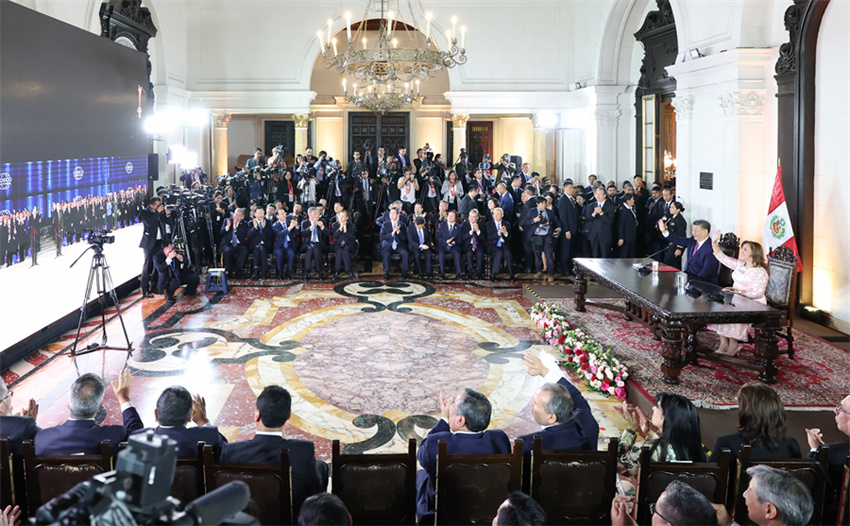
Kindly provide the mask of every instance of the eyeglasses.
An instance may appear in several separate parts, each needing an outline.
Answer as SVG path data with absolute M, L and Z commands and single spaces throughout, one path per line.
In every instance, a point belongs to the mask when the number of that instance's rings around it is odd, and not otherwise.
M 13 396 L 13 391 L 9 390 L 6 396 L 1 399 L 0 398 L 0 402 L 4 402 L 8 399 L 11 399 Z
M 657 511 L 655 503 L 650 503 L 649 506 L 650 516 L 655 515 L 657 514 L 660 518 L 667 522 L 667 523 L 672 524 L 672 523 Z
M 834 413 L 837 415 L 840 413 L 850 414 L 850 411 L 848 411 L 844 409 L 840 406 L 836 406 L 834 409 Z

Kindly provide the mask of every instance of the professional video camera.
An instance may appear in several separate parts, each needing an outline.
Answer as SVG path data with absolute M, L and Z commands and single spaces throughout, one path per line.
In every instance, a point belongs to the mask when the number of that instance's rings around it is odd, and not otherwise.
M 482 171 L 486 171 L 491 169 L 492 165 L 492 159 L 491 155 L 488 153 L 484 155 L 482 160 L 480 164 L 479 162 L 479 167 Z
M 194 191 L 172 185 L 165 189 L 166 193 L 163 197 L 163 202 L 167 203 L 165 208 L 172 218 L 174 227 L 171 241 L 177 250 L 187 255 L 188 262 L 196 271 L 201 272 L 203 268 L 215 261 L 216 251 L 211 215 L 215 207 L 212 195 L 212 187 L 204 184 Z
M 257 520 L 241 512 L 249 502 L 250 492 L 246 483 L 239 481 L 233 481 L 196 499 L 184 507 L 170 493 L 177 461 L 177 443 L 172 439 L 158 435 L 151 430 L 145 434 L 130 437 L 127 448 L 117 456 L 116 470 L 94 476 L 91 480 L 80 483 L 69 491 L 51 500 L 37 510 L 34 523 L 67 525 L 76 524 L 113 525 L 179 524 L 183 525 L 206 524 L 258 524 Z
M 98 230 L 98 231 L 93 230 L 89 230 L 87 239 L 88 243 L 93 246 L 102 248 L 104 244 L 110 244 L 114 243 L 115 239 L 115 235 L 109 235 L 113 231 L 109 229 Z

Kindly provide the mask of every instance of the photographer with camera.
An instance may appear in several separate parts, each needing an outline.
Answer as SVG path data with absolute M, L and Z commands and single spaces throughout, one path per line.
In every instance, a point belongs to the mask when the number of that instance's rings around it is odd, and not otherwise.
M 263 153 L 262 148 L 256 146 L 253 157 L 248 159 L 245 166 L 245 170 L 252 173 L 257 168 L 263 168 L 266 163 L 266 159 Z
M 465 148 L 461 148 L 459 157 L 454 167 L 455 172 L 458 174 L 459 178 L 464 184 L 465 187 L 469 183 L 473 170 L 473 165 L 469 160 L 469 156 Z
M 233 217 L 225 219 L 221 232 L 222 239 L 220 248 L 223 258 L 227 275 L 232 278 L 240 277 L 246 261 L 248 248 L 247 234 L 249 229 L 249 223 L 243 220 L 245 213 L 244 209 L 240 208 L 234 212 Z
M 265 211 L 263 207 L 257 207 L 254 213 L 254 218 L 250 224 L 247 235 L 250 244 L 249 248 L 254 255 L 252 274 L 251 280 L 256 280 L 260 279 L 260 270 L 262 273 L 262 279 L 267 279 L 267 262 L 270 251 L 273 249 L 274 239 L 274 235 L 270 221 L 265 218 Z
M 326 197 L 329 204 L 341 203 L 344 207 L 349 203 L 348 195 L 348 177 L 346 173 L 342 171 L 339 162 L 330 158 L 325 166 L 327 170 L 326 174 L 327 190 Z
M 151 286 L 154 255 L 161 251 L 163 242 L 166 238 L 162 199 L 159 197 L 152 197 L 147 208 L 140 213 L 141 220 L 144 229 L 142 238 L 139 245 L 144 251 L 144 261 L 142 271 L 140 278 L 142 293 L 144 298 L 152 298 Z
M 172 244 L 168 243 L 163 249 L 154 256 L 153 261 L 159 275 L 158 286 L 159 290 L 164 291 L 167 305 L 173 305 L 176 301 L 174 294 L 181 285 L 186 285 L 185 296 L 196 296 L 200 278 L 198 274 L 190 270 L 183 254 L 177 251 Z
M 511 155 L 505 152 L 496 168 L 497 172 L 495 178 L 495 182 L 505 182 L 505 184 L 509 184 L 517 170 L 515 163 L 511 162 Z
M 554 251 L 555 241 L 560 234 L 561 229 L 556 215 L 553 210 L 547 209 L 548 203 L 546 197 L 536 197 L 536 209 L 530 209 L 526 215 L 524 227 L 531 232 L 531 244 L 534 255 L 536 278 L 539 278 L 544 270 L 548 273 L 548 281 L 554 281 L 554 272 L 555 266 Z
M 416 192 L 418 192 L 420 188 L 419 183 L 416 178 L 411 172 L 410 167 L 405 167 L 402 178 L 398 181 L 397 186 L 400 193 L 400 200 L 402 201 L 404 210 L 407 215 L 411 215 L 416 201 Z
M 311 207 L 316 204 L 318 197 L 318 188 L 319 182 L 317 178 L 315 169 L 309 169 L 309 170 L 298 183 L 298 187 L 301 192 L 301 203 L 305 206 Z
M 364 166 L 358 174 L 359 178 L 355 179 L 352 184 L 352 202 L 351 211 L 359 211 L 370 218 L 373 218 L 376 195 L 375 180 L 371 178 L 368 170 Z

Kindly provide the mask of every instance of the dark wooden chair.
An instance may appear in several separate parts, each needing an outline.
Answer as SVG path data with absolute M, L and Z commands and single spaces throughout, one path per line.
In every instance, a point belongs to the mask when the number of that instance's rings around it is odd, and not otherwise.
M 717 462 L 702 463 L 684 462 L 655 462 L 651 460 L 651 448 L 647 446 L 641 450 L 636 501 L 636 519 L 639 524 L 649 524 L 651 520 L 649 505 L 655 502 L 668 485 L 675 480 L 680 480 L 691 486 L 705 496 L 713 503 L 723 504 L 727 503 L 732 471 L 732 455 L 729 449 L 723 449 Z
M 535 435 L 531 459 L 531 480 L 530 495 L 543 508 L 547 515 L 547 524 L 611 524 L 610 515 L 611 503 L 617 491 L 617 461 L 618 439 L 610 438 L 607 451 L 543 451 L 542 446 L 542 438 Z
M 12 457 L 11 444 L 7 438 L 0 438 L 0 510 L 5 509 L 6 506 L 14 505 L 13 485 L 12 472 L 13 474 L 12 463 Z
M 850 524 L 850 459 L 849 457 L 844 467 L 842 482 L 841 499 L 838 516 L 840 520 L 839 524 Z
M 184 504 L 188 503 L 205 494 L 204 464 L 203 459 L 204 442 L 197 442 L 197 456 L 178 457 L 175 469 L 174 477 L 172 485 L 171 495 Z
M 776 334 L 779 337 L 783 338 L 788 342 L 787 350 L 782 354 L 788 354 L 789 358 L 794 359 L 793 336 L 794 308 L 796 300 L 796 285 L 798 258 L 792 250 L 784 246 L 776 247 L 767 257 L 768 267 L 770 276 L 765 295 L 768 305 L 782 311 L 781 325 L 785 330 Z
M 737 235 L 731 232 L 726 232 L 719 238 L 718 245 L 724 254 L 730 257 L 737 259 L 739 254 L 740 246 L 740 241 Z M 733 270 L 724 265 L 720 265 L 718 283 L 722 287 L 729 287 L 733 285 L 732 274 Z
M 332 492 L 342 499 L 350 513 L 354 524 L 372 524 L 381 525 L 404 524 L 416 524 L 416 440 L 411 438 L 408 443 L 408 452 L 399 454 L 342 454 L 339 440 L 334 440 L 332 444 Z
M 756 465 L 765 465 L 790 472 L 793 476 L 805 484 L 811 492 L 814 503 L 813 513 L 809 524 L 822 524 L 822 520 L 826 490 L 828 483 L 825 469 L 828 465 L 829 447 L 822 447 L 817 451 L 815 462 L 805 458 L 801 459 L 764 459 L 752 460 L 751 455 L 751 446 L 744 445 L 738 455 L 738 459 L 733 518 L 740 526 L 752 524 L 748 516 L 748 511 L 743 494 L 749 485 L 750 478 L 746 472 L 747 468 Z
M 91 479 L 94 475 L 107 472 L 112 469 L 112 455 L 109 441 L 102 441 L 101 446 L 101 451 L 99 455 L 36 455 L 32 441 L 23 441 L 24 457 L 24 468 L 27 494 L 26 503 L 27 512 L 30 517 L 34 517 L 37 510 L 41 505 L 73 488 L 77 484 Z
M 203 449 L 203 469 L 207 491 L 211 491 L 228 483 L 237 480 L 245 482 L 250 490 L 251 498 L 244 512 L 258 519 L 261 524 L 293 524 L 293 510 L 289 450 L 281 450 L 281 464 L 270 465 L 239 463 L 223 463 L 214 461 L 212 446 L 205 445 Z
M 436 524 L 490 524 L 498 508 L 511 492 L 521 490 L 522 481 L 523 447 L 521 439 L 514 442 L 513 453 L 484 455 L 468 454 L 448 455 L 446 441 L 440 440 L 438 446 L 436 492 Z

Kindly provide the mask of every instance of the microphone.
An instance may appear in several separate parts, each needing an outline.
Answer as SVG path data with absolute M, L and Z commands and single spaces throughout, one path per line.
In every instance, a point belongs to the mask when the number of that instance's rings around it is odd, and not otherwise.
M 665 246 L 660 250 L 650 255 L 645 257 L 640 263 L 635 263 L 631 266 L 636 269 L 640 269 L 646 266 L 651 258 L 665 251 L 669 247 Z
M 195 519 L 195 524 L 219 524 L 225 519 L 243 510 L 248 504 L 250 497 L 250 491 L 248 485 L 241 481 L 232 481 L 194 500 L 186 506 L 185 513 Z

